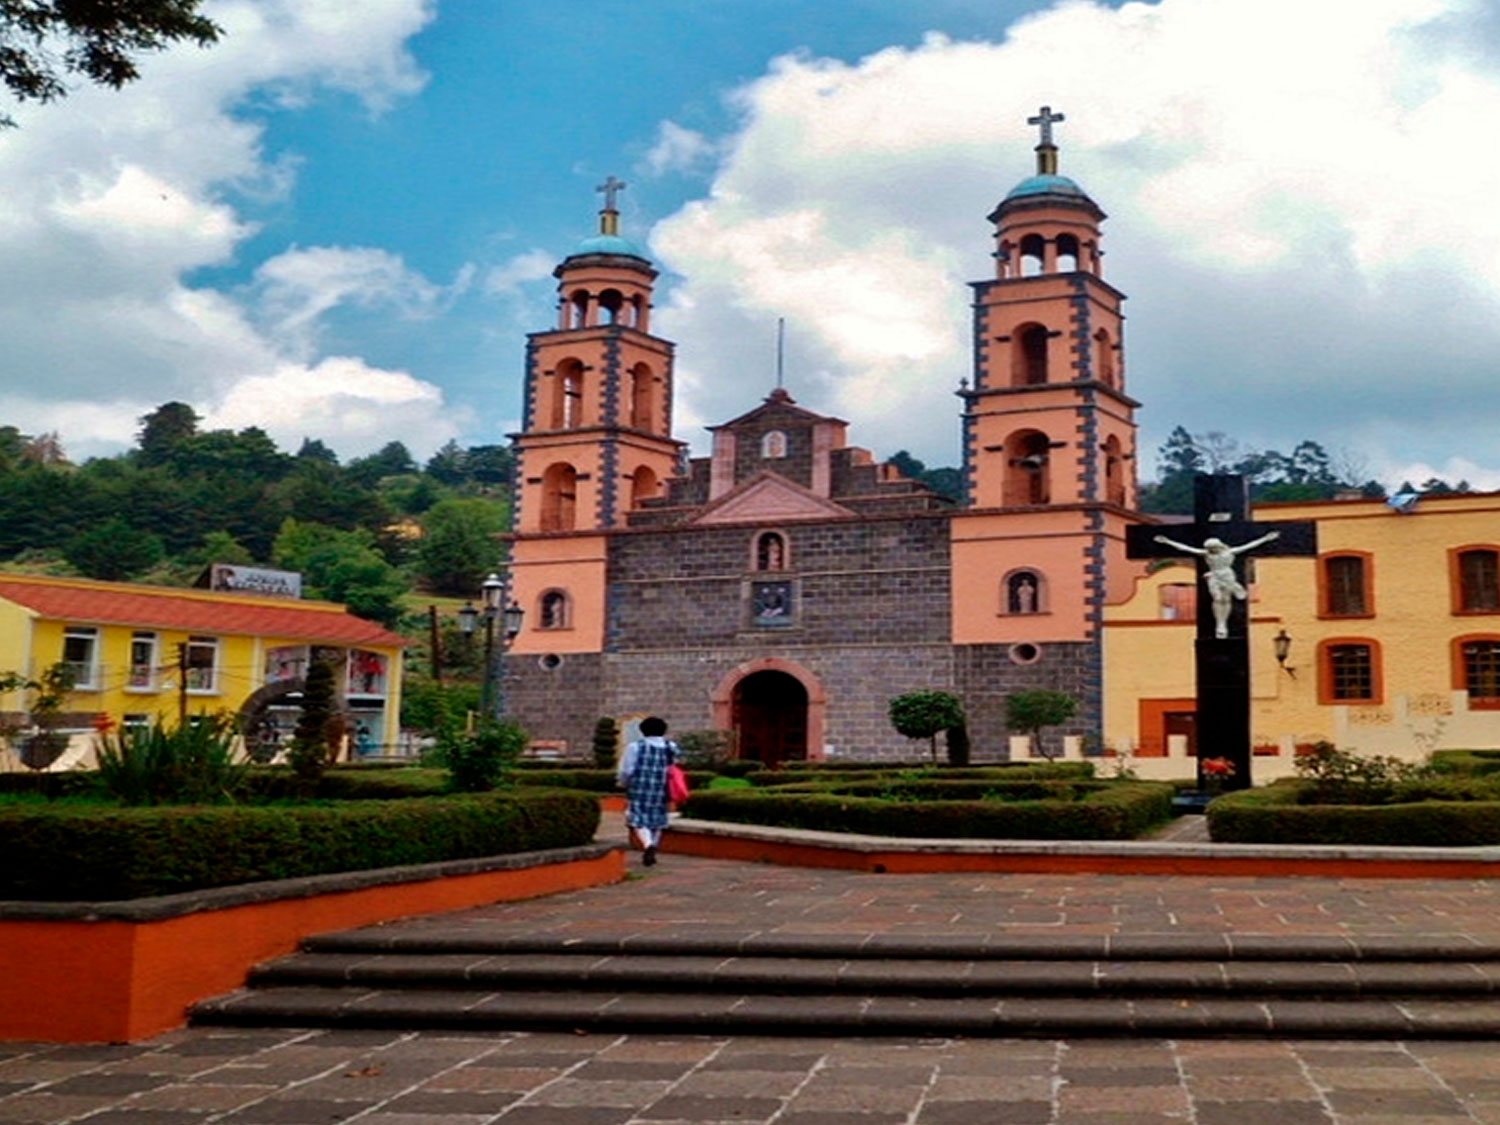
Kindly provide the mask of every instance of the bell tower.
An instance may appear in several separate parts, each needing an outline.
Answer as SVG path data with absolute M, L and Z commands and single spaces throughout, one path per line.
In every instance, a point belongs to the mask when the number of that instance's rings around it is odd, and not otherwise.
M 1027 122 L 1040 128 L 1036 173 L 1015 186 L 988 217 L 994 225 L 996 276 L 974 284 L 975 363 L 973 385 L 964 387 L 965 471 L 968 505 L 978 508 L 1035 508 L 1086 503 L 1133 509 L 1136 497 L 1134 401 L 1126 395 L 1122 340 L 1124 295 L 1103 280 L 1100 226 L 1106 215 L 1073 180 L 1060 174 L 1052 127 L 1064 117 L 1045 106 Z
M 550 649 L 597 651 L 602 644 L 604 606 L 603 533 L 625 526 L 625 512 L 662 493 L 665 480 L 678 474 L 684 446 L 670 436 L 674 344 L 650 334 L 653 283 L 658 274 L 640 248 L 620 234 L 616 194 L 627 185 L 611 176 L 597 189 L 605 196 L 597 234 L 583 240 L 553 271 L 558 281 L 556 327 L 528 337 L 522 430 L 513 436 L 517 471 L 512 564 L 515 597 L 527 611 L 526 630 L 514 644 L 518 652 L 528 651 L 534 630 L 545 626 L 557 632 L 546 640 Z M 538 584 L 542 573 L 551 573 L 553 588 Z

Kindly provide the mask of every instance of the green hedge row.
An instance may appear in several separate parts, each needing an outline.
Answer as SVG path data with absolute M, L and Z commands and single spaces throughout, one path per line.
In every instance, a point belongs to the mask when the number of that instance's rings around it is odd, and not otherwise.
M 749 779 L 759 787 L 804 786 L 809 784 L 840 785 L 856 781 L 862 782 L 890 780 L 990 780 L 1006 782 L 1024 779 L 1084 779 L 1093 777 L 1093 765 L 1087 762 L 1029 762 L 968 767 L 888 766 L 866 763 L 857 766 L 853 763 L 831 763 L 809 768 L 802 764 L 752 774 Z
M 1432 765 L 1440 771 L 1479 776 L 1483 776 L 1500 772 L 1500 750 L 1441 750 L 1432 752 L 1431 759 Z
M 390 801 L 345 801 L 330 805 L 133 808 L 18 806 L 0 811 L 0 899 L 103 902 L 260 881 L 583 845 L 593 839 L 599 817 L 597 800 L 580 792 L 530 791 Z
M 1210 838 L 1217 842 L 1426 846 L 1479 846 L 1500 844 L 1500 800 L 1489 794 L 1489 799 L 1427 800 L 1368 805 L 1304 803 L 1311 783 L 1289 780 L 1264 788 L 1228 794 L 1213 801 L 1206 810 Z
M 896 799 L 821 791 L 789 792 L 782 790 L 718 790 L 694 793 L 683 809 L 685 816 L 716 821 L 900 837 L 1105 840 L 1134 838 L 1172 815 L 1170 786 L 1152 783 L 1101 783 L 1068 787 L 1082 791 L 1070 796 L 1005 800 L 992 796 L 982 799 Z

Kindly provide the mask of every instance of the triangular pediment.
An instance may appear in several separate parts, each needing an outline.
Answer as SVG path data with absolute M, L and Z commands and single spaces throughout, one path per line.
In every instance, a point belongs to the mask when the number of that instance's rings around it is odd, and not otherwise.
M 754 476 L 706 507 L 691 523 L 702 524 L 772 522 L 850 517 L 856 513 L 775 473 L 765 471 Z

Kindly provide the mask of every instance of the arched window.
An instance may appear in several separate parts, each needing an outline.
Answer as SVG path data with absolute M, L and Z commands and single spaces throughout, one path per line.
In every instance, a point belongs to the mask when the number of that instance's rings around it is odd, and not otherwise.
M 1122 507 L 1126 506 L 1126 494 L 1121 443 L 1117 437 L 1112 435 L 1106 441 L 1103 446 L 1105 493 L 1106 502 Z
M 571 609 L 570 600 L 564 591 L 555 589 L 544 592 L 539 599 L 538 608 L 538 628 L 546 630 L 565 629 L 571 627 Z
M 1451 568 L 1454 587 L 1454 613 L 1500 613 L 1500 550 L 1493 547 L 1464 547 L 1453 552 Z
M 1108 331 L 1102 328 L 1093 335 L 1095 378 L 1109 386 L 1115 387 L 1114 350 Z
M 1075 236 L 1067 234 L 1057 236 L 1056 243 L 1057 264 L 1056 269 L 1060 272 L 1076 272 L 1079 268 L 1079 243 Z
M 604 323 L 613 325 L 619 322 L 620 313 L 625 301 L 622 295 L 618 290 L 608 289 L 601 292 L 598 300 L 599 306 L 604 314 Z
M 1032 234 L 1024 236 L 1020 243 L 1020 277 L 1035 276 L 1043 273 L 1045 258 L 1045 243 L 1041 235 Z
M 1009 506 L 1042 505 L 1050 502 L 1049 472 L 1049 441 L 1046 435 L 1033 430 L 1015 432 L 1005 443 L 1004 448 L 1008 455 L 1003 502 Z
M 754 547 L 754 569 L 758 571 L 778 571 L 786 569 L 788 565 L 787 541 L 780 532 L 768 531 L 756 536 Z
M 575 428 L 581 424 L 583 384 L 583 364 L 575 358 L 561 360 L 555 370 L 553 380 L 553 392 L 550 414 L 550 428 L 555 429 Z
M 587 326 L 590 300 L 588 292 L 581 289 L 574 292 L 571 297 L 572 312 L 571 327 L 580 328 Z
M 778 459 L 787 457 L 787 437 L 784 431 L 774 430 L 763 434 L 761 445 L 761 458 L 766 459 Z
M 640 363 L 631 369 L 630 378 L 630 425 L 639 429 L 651 429 L 653 418 L 652 404 L 653 378 L 650 367 L 644 363 Z
M 573 530 L 576 524 L 577 473 L 571 464 L 559 462 L 549 466 L 543 476 L 542 488 L 541 531 L 560 531 Z
M 1040 572 L 1030 569 L 1019 569 L 1006 576 L 1003 585 L 1003 612 L 1010 615 L 1025 615 L 1045 612 L 1045 583 Z
M 1330 638 L 1319 643 L 1317 652 L 1319 679 L 1319 701 L 1324 704 L 1374 704 L 1382 701 L 1381 673 L 1378 642 L 1364 638 Z
M 1019 327 L 1012 338 L 1012 384 L 1018 386 L 1045 384 L 1048 380 L 1048 330 L 1040 324 L 1027 324 Z
M 659 495 L 659 481 L 655 472 L 649 466 L 643 465 L 636 469 L 631 478 L 631 488 L 630 503 L 631 507 L 640 507 L 643 501 Z
M 1362 552 L 1348 552 L 1322 556 L 1319 567 L 1321 615 L 1325 617 L 1363 617 L 1373 615 L 1374 609 L 1370 555 Z

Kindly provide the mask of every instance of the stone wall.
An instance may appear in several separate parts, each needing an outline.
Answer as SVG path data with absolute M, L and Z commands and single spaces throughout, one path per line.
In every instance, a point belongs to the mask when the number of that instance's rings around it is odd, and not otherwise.
M 1018 663 L 1012 654 L 1013 645 L 967 645 L 954 647 L 955 690 L 964 701 L 969 724 L 974 760 L 990 760 L 1007 758 L 1006 698 L 1017 691 L 1044 689 L 1065 692 L 1079 700 L 1079 712 L 1068 724 L 1044 730 L 1043 737 L 1059 750 L 1063 735 L 1096 736 L 1101 728 L 1097 705 L 1097 647 L 1091 643 L 1046 643 L 1033 646 L 1039 657 L 1032 663 Z

